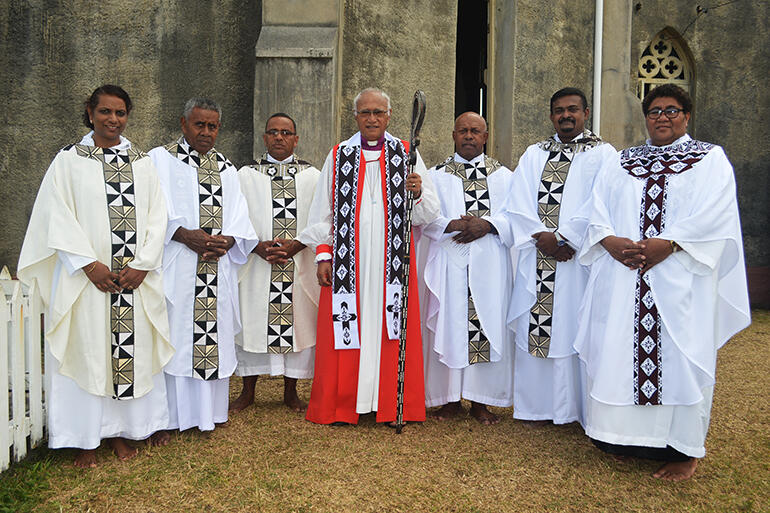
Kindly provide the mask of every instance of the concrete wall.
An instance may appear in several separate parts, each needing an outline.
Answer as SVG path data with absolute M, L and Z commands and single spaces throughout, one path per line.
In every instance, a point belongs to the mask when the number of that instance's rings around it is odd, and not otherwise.
M 767 235 L 770 222 L 770 138 L 770 98 L 767 93 L 768 65 L 770 61 L 770 31 L 766 22 L 770 17 L 770 2 L 738 2 L 712 9 L 698 16 L 695 3 L 664 0 L 640 0 L 632 15 L 631 74 L 635 86 L 636 64 L 644 48 L 659 31 L 668 26 L 676 30 L 690 49 L 694 61 L 696 82 L 691 134 L 696 138 L 722 145 L 735 170 L 747 262 L 748 266 L 770 266 L 770 239 Z
M 0 110 L 5 116 L 0 128 L 0 263 L 14 268 L 35 194 L 46 167 L 59 148 L 78 139 L 86 132 L 80 121 L 83 98 L 97 86 L 108 81 L 125 86 L 137 104 L 124 134 L 144 149 L 166 142 L 178 133 L 178 114 L 186 97 L 202 93 L 220 100 L 224 109 L 224 125 L 217 146 L 237 164 L 248 162 L 259 145 L 262 119 L 255 130 L 255 48 L 266 3 L 266 26 L 338 27 L 332 123 L 321 128 L 334 141 L 347 137 L 357 130 L 351 111 L 351 100 L 362 87 L 380 86 L 391 94 L 394 111 L 390 132 L 402 137 L 408 136 L 412 96 L 418 87 L 427 93 L 428 109 L 420 149 L 428 166 L 452 153 L 457 2 L 452 0 L 367 2 L 363 0 L 304 0 L 136 1 L 104 0 L 95 12 L 91 1 L 9 0 L 0 15 Z M 770 267 L 770 240 L 766 236 L 770 218 L 769 132 L 770 102 L 765 85 L 770 55 L 767 21 L 770 17 L 768 2 L 738 2 L 709 10 L 696 19 L 695 4 L 684 0 L 605 1 L 602 135 L 619 147 L 639 142 L 645 134 L 635 98 L 637 58 L 648 43 L 664 26 L 683 34 L 696 66 L 694 136 L 723 145 L 736 170 L 748 265 Z M 490 56 L 490 154 L 513 167 L 526 146 L 554 132 L 548 117 L 548 99 L 555 90 L 568 85 L 581 87 L 592 100 L 594 1 L 492 0 Z
M 340 138 L 345 139 L 358 130 L 352 111 L 352 100 L 359 91 L 367 87 L 380 87 L 391 96 L 393 112 L 389 130 L 395 136 L 408 139 L 414 91 L 418 89 L 425 91 L 427 99 L 426 117 L 422 130 L 420 151 L 427 166 L 438 163 L 453 152 L 452 132 L 454 121 L 454 96 L 456 21 L 457 2 L 449 0 L 421 1 L 395 0 L 387 2 L 370 2 L 362 0 L 347 0 L 344 4 L 344 17 L 341 24 L 342 36 L 339 116 L 341 120 Z
M 136 106 L 124 135 L 141 148 L 147 149 L 170 140 L 179 132 L 179 117 L 185 98 L 198 94 L 209 95 L 219 101 L 224 109 L 223 126 L 217 146 L 237 164 L 250 160 L 252 149 L 253 73 L 254 46 L 261 23 L 260 1 L 256 0 L 239 1 L 229 0 L 186 2 L 182 0 L 150 1 L 103 0 L 95 10 L 93 2 L 81 0 L 58 1 L 48 0 L 9 0 L 0 11 L 0 110 L 4 114 L 0 127 L 0 265 L 8 265 L 14 270 L 36 192 L 46 168 L 59 148 L 80 139 L 88 130 L 81 124 L 82 102 L 95 88 L 104 83 L 117 83 L 129 92 Z
M 340 10 L 339 0 L 265 0 L 262 5 L 262 26 L 256 48 L 254 99 L 254 159 L 266 151 L 262 134 L 266 119 L 275 112 L 283 112 L 291 116 L 297 124 L 299 139 L 296 154 L 320 168 L 329 149 L 337 142 L 336 117 L 337 90 L 335 77 L 338 67 L 337 50 L 339 42 L 338 26 Z
M 494 47 L 492 76 L 494 101 L 490 106 L 492 141 L 488 152 L 505 163 L 515 167 L 519 157 L 529 145 L 555 132 L 549 118 L 549 101 L 552 94 L 561 87 L 573 86 L 582 89 L 589 99 L 589 108 L 592 95 L 594 20 L 593 2 L 568 0 L 545 2 L 534 0 L 520 0 L 516 1 L 494 0 L 492 43 Z

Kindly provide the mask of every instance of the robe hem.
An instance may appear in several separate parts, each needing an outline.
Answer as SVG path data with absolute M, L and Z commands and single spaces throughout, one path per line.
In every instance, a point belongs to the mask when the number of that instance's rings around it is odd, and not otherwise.
M 581 423 L 578 416 L 571 416 L 564 418 L 557 418 L 550 414 L 534 414 L 518 411 L 514 408 L 513 418 L 517 420 L 530 421 L 540 421 L 544 420 L 553 422 L 553 424 L 558 425 L 567 424 L 575 422 Z
M 148 438 L 158 431 L 168 429 L 168 422 L 161 422 L 154 426 L 143 429 L 136 434 L 138 430 L 130 431 L 121 431 L 116 427 L 104 429 L 105 433 L 100 434 L 99 440 L 94 443 L 92 440 L 81 439 L 77 437 L 61 435 L 52 437 L 49 433 L 48 442 L 48 447 L 52 449 L 73 448 L 85 450 L 89 450 L 98 448 L 103 440 L 117 437 L 135 441 L 140 441 Z
M 705 447 L 701 446 L 696 448 L 683 444 L 678 441 L 652 437 L 639 437 L 599 431 L 587 425 L 585 428 L 585 434 L 589 437 L 604 442 L 617 445 L 625 445 L 646 447 L 663 448 L 670 446 L 682 453 L 693 458 L 704 458 L 706 453 Z
M 284 367 L 283 372 L 273 372 L 273 370 L 265 366 L 246 366 L 244 367 L 238 366 L 235 371 L 234 375 L 239 377 L 256 376 L 268 376 L 275 377 L 282 376 L 294 379 L 309 379 L 313 378 L 313 370 L 299 370 L 295 368 L 290 368 Z

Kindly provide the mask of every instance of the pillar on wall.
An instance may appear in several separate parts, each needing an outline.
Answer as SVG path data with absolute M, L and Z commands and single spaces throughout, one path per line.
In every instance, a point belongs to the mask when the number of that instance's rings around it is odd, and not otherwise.
M 337 0 L 264 0 L 262 5 L 263 13 L 263 24 L 256 46 L 254 101 L 254 155 L 255 159 L 265 151 L 262 136 L 264 126 L 268 117 L 275 112 L 284 112 L 296 120 L 299 143 L 296 151 L 299 156 L 320 168 L 328 151 L 336 141 L 336 134 L 334 117 L 336 97 L 335 73 L 337 62 L 339 6 Z
M 633 2 L 628 0 L 620 2 L 605 2 L 603 17 L 602 88 L 601 111 L 603 113 L 601 123 L 601 137 L 619 149 L 642 143 L 646 138 L 646 130 L 639 100 L 634 93 L 636 89 L 636 84 L 631 84 L 631 29 Z

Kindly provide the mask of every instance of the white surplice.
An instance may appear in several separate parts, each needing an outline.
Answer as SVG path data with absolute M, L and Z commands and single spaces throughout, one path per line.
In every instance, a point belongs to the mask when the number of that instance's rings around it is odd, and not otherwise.
M 272 265 L 259 256 L 251 252 L 246 264 L 239 269 L 240 310 L 243 330 L 236 336 L 237 376 L 266 375 L 284 375 L 291 378 L 307 379 L 313 377 L 314 351 L 320 288 L 317 280 L 313 249 L 305 248 L 293 257 L 295 266 L 292 291 L 293 339 L 294 343 L 293 352 L 282 354 L 267 354 L 267 335 L 269 292 Z M 238 173 L 242 191 L 248 204 L 250 219 L 260 240 L 273 239 L 273 214 L 271 184 L 272 177 L 249 166 L 243 166 Z M 315 167 L 311 166 L 303 169 L 294 175 L 296 194 L 296 235 L 300 234 L 307 224 L 308 214 L 320 173 Z M 282 161 L 277 160 L 267 153 L 267 161 L 287 165 L 297 158 L 293 155 Z
M 356 413 L 363 414 L 377 410 L 379 385 L 380 353 L 383 314 L 385 231 L 382 183 L 379 159 L 381 151 L 366 150 L 366 141 L 362 142 L 359 132 L 342 144 L 349 146 L 362 145 L 363 154 L 366 164 L 362 194 L 358 197 L 359 209 L 356 220 L 359 236 L 357 250 L 358 269 L 357 290 L 359 301 L 359 312 L 360 350 Z M 334 155 L 332 150 L 325 160 L 310 210 L 308 225 L 298 238 L 301 242 L 314 249 L 321 244 L 332 246 L 332 208 L 334 181 Z M 418 152 L 415 170 L 422 178 L 422 195 L 415 201 L 412 216 L 412 225 L 421 225 L 434 220 L 439 210 L 439 202 L 424 164 Z M 387 131 L 385 144 L 394 139 Z
M 490 215 L 481 217 L 495 226 L 497 234 L 490 233 L 468 244 L 458 244 L 451 240 L 458 232 L 444 233 L 449 222 L 467 213 L 462 179 L 438 166 L 428 171 L 441 203 L 441 216 L 422 228 L 422 234 L 431 240 L 424 272 L 427 294 L 423 309 L 423 338 L 426 392 L 426 406 L 430 407 L 458 401 L 462 398 L 488 405 L 510 407 L 513 399 L 513 337 L 505 325 L 513 282 L 513 273 L 510 248 L 514 242 L 509 224 L 501 212 L 514 174 L 503 165 L 486 177 L 490 200 Z M 469 364 L 468 290 L 469 286 L 477 315 L 490 347 L 490 362 Z M 484 153 L 469 161 L 455 153 L 454 160 L 458 163 L 484 167 Z
M 548 358 L 540 358 L 529 354 L 530 311 L 536 301 L 536 271 L 537 251 L 532 234 L 551 230 L 542 223 L 538 211 L 538 199 L 544 169 L 550 152 L 533 143 L 522 155 L 515 170 L 507 200 L 506 213 L 509 219 L 518 256 L 517 268 L 509 317 L 511 328 L 515 331 L 516 348 L 514 378 L 514 418 L 525 420 L 551 420 L 557 424 L 583 420 L 584 375 L 572 344 L 577 333 L 577 314 L 588 277 L 588 268 L 580 264 L 575 257 L 565 262 L 557 262 L 553 298 L 551 337 Z M 560 201 L 558 231 L 575 250 L 581 246 L 587 222 L 571 218 L 589 201 L 596 176 L 603 163 L 617 153 L 609 143 L 599 145 L 573 155 Z M 554 138 L 560 142 L 558 134 Z
M 197 168 L 181 161 L 161 146 L 148 152 L 155 163 L 168 208 L 168 225 L 165 237 L 165 250 L 163 259 L 164 287 L 167 302 L 172 344 L 176 349 L 176 355 L 164 369 L 169 393 L 170 428 L 183 430 L 196 426 L 201 430 L 212 430 L 215 424 L 226 421 L 228 399 L 227 384 L 236 366 L 234 337 L 241 329 L 239 307 L 237 271 L 258 241 L 248 216 L 246 201 L 241 191 L 236 168 L 229 163 L 220 171 L 223 207 L 221 234 L 234 237 L 235 243 L 226 254 L 218 260 L 217 283 L 217 304 L 218 379 L 207 381 L 192 376 L 193 318 L 197 253 L 171 238 L 179 227 L 193 230 L 199 228 L 199 185 Z
M 162 194 L 151 159 L 144 157 L 132 162 L 136 223 L 136 251 L 130 267 L 148 272 L 142 284 L 133 292 L 134 356 L 134 399 L 114 400 L 111 358 L 110 295 L 99 291 L 90 281 L 81 267 L 96 261 L 109 265 L 112 259 L 111 234 L 102 162 L 77 154 L 75 148 L 69 148 L 56 156 L 45 175 L 37 197 L 20 257 L 18 275 L 27 285 L 36 280 L 47 309 L 46 323 L 45 386 L 48 421 L 48 442 L 50 448 L 71 447 L 90 449 L 98 447 L 102 438 L 120 437 L 140 440 L 167 426 L 168 418 L 165 385 L 161 369 L 173 357 L 160 272 L 166 221 L 166 212 Z M 80 140 L 81 145 L 94 146 L 92 131 Z M 121 137 L 121 143 L 111 149 L 120 150 L 131 148 L 131 142 Z
M 717 350 L 732 336 L 750 324 L 750 317 L 742 242 L 733 170 L 721 147 L 714 145 L 692 169 L 669 175 L 666 189 L 664 227 L 658 238 L 675 241 L 681 248 L 648 271 L 651 291 L 662 323 L 660 335 L 661 359 L 660 405 L 642 406 L 634 404 L 634 339 L 636 271 L 630 270 L 612 258 L 599 242 L 609 235 L 639 239 L 639 218 L 645 180 L 633 177 L 622 167 L 619 154 L 607 162 L 599 173 L 592 197 L 588 230 L 580 255 L 580 262 L 592 267 L 580 314 L 575 348 L 586 365 L 590 384 L 585 428 L 588 436 L 608 443 L 654 447 L 669 446 L 692 457 L 703 457 L 715 376 Z M 674 154 L 691 139 L 687 134 L 667 147 Z

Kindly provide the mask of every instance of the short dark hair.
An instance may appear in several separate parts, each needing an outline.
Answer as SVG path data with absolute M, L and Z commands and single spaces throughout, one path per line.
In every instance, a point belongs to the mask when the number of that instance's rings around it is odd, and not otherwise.
M 668 84 L 663 84 L 649 91 L 642 101 L 642 106 L 643 114 L 646 116 L 648 112 L 650 104 L 657 98 L 666 97 L 674 98 L 682 107 L 684 113 L 691 113 L 693 106 L 692 100 L 688 92 L 675 84 L 667 83 Z
M 587 99 L 583 91 L 577 88 L 571 87 L 566 87 L 559 90 L 553 94 L 550 100 L 550 111 L 553 112 L 553 106 L 554 102 L 560 98 L 567 96 L 575 95 L 580 97 L 583 105 L 583 110 L 586 110 L 588 108 Z
M 287 114 L 282 112 L 278 112 L 273 114 L 266 120 L 265 129 L 266 132 L 267 130 L 267 126 L 269 122 L 271 119 L 280 117 L 281 118 L 285 118 L 291 121 L 294 128 L 295 135 L 297 131 L 296 121 Z
M 130 98 L 127 92 L 119 86 L 109 84 L 105 84 L 97 88 L 84 103 L 84 109 L 83 120 L 86 127 L 93 129 L 94 125 L 91 122 L 88 109 L 94 110 L 98 104 L 100 96 L 103 95 L 115 96 L 123 100 L 126 106 L 127 113 L 131 112 L 133 106 Z

